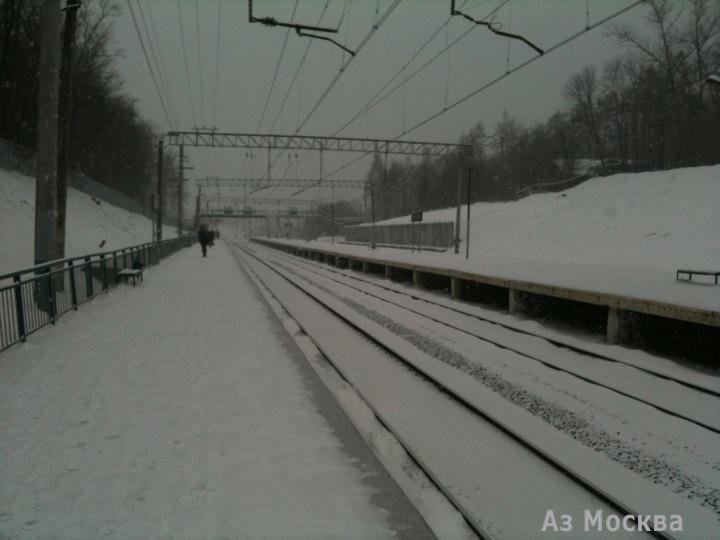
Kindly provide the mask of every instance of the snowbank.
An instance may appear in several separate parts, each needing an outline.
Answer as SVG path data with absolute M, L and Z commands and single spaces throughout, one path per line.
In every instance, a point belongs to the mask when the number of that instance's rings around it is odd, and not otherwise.
M 627 173 L 593 179 L 560 193 L 536 194 L 515 202 L 503 203 L 478 203 L 471 207 L 471 254 L 477 256 L 510 257 L 544 261 L 658 270 L 674 270 L 680 267 L 720 269 L 720 247 L 716 232 L 720 227 L 720 165 L 641 173 Z M 443 209 L 424 213 L 424 221 L 454 221 L 455 209 Z M 389 220 L 381 223 L 410 223 L 410 218 L 406 216 Z M 463 208 L 462 238 L 465 236 L 465 212 Z
M 150 241 L 152 232 L 151 221 L 144 216 L 124 210 L 103 201 L 98 204 L 88 195 L 70 187 L 68 191 L 67 225 L 66 236 L 66 256 L 77 256 L 85 253 L 109 250 Z M 33 255 L 35 188 L 35 179 L 16 172 L 0 169 L 0 274 L 32 266 Z M 174 227 L 164 226 L 164 237 L 173 237 L 176 233 Z M 100 244 L 104 239 L 106 244 L 100 249 Z

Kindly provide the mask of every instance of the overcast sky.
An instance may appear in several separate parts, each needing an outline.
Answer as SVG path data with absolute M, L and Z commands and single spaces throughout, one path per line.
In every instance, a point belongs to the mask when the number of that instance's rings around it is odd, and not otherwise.
M 449 17 L 450 0 L 402 0 L 343 71 L 336 85 L 308 119 L 309 113 L 349 56 L 332 43 L 290 34 L 278 68 L 287 30 L 248 22 L 248 3 L 243 0 L 131 0 L 143 37 L 147 26 L 159 68 L 157 76 L 169 86 L 169 116 L 180 130 L 213 126 L 222 131 L 293 133 L 307 117 L 300 134 L 332 135 L 370 101 L 374 96 Z M 402 138 L 438 142 L 454 142 L 481 120 L 489 134 L 504 110 L 529 125 L 564 107 L 563 88 L 570 75 L 589 63 L 600 65 L 621 52 L 604 25 L 513 73 L 496 84 L 417 129 L 413 126 L 536 55 L 535 51 L 520 41 L 512 41 L 455 16 L 387 89 L 391 88 L 467 32 L 456 44 L 405 85 L 340 132 L 342 136 L 394 138 L 412 129 Z M 479 19 L 489 16 L 507 31 L 522 35 L 544 50 L 634 2 L 629 0 L 458 0 L 464 11 Z M 340 28 L 334 38 L 355 50 L 378 20 L 394 4 L 394 0 L 254 0 L 255 16 L 291 21 L 317 24 Z M 118 62 L 127 92 L 138 100 L 141 113 L 165 131 L 170 128 L 153 83 L 126 2 L 121 2 L 123 13 L 116 22 L 115 43 L 125 54 Z M 267 152 L 254 150 L 254 160 L 245 149 L 188 149 L 192 177 L 217 176 L 267 176 Z M 308 156 L 301 164 L 293 164 L 295 155 L 276 158 L 272 177 L 318 177 L 318 156 Z M 613 21 L 642 27 L 647 8 L 641 5 Z M 336 174 L 337 178 L 362 179 L 371 160 L 367 159 Z M 326 157 L 326 173 L 359 156 L 337 153 Z M 298 71 L 307 43 L 311 43 L 305 62 Z M 289 94 L 290 83 L 297 71 L 298 76 Z M 272 196 L 288 193 L 277 189 Z

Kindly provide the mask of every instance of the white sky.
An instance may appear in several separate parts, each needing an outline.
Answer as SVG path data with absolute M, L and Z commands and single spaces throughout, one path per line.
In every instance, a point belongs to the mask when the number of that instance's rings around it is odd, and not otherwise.
M 171 114 L 179 129 L 216 126 L 220 131 L 268 132 L 274 119 L 273 132 L 293 133 L 339 70 L 344 51 L 330 43 L 313 39 L 309 54 L 283 109 L 279 108 L 310 39 L 290 33 L 263 123 L 259 123 L 287 30 L 248 23 L 248 2 L 235 0 L 130 0 L 139 18 L 141 9 L 163 62 L 162 72 L 170 88 Z M 444 107 L 537 54 L 521 42 L 494 35 L 484 27 L 477 27 L 413 80 L 341 132 L 342 136 L 393 138 Z M 603 26 L 514 73 L 493 86 L 404 137 L 416 140 L 455 142 L 481 119 L 490 132 L 504 110 L 528 124 L 543 120 L 564 105 L 562 91 L 570 75 L 589 63 L 601 64 L 621 52 Z M 301 134 L 330 135 L 339 128 L 368 102 L 449 16 L 450 0 L 403 0 L 343 73 L 338 83 L 301 130 Z M 629 0 L 457 0 L 465 11 L 480 19 L 499 7 L 494 18 L 507 30 L 519 34 L 545 49 L 633 2 Z M 141 112 L 165 131 L 168 127 L 125 2 L 116 26 L 116 45 L 125 52 L 118 64 L 129 94 L 137 98 Z M 253 167 L 247 162 L 245 149 L 189 149 L 190 177 L 219 176 L 267 176 L 267 152 L 257 150 Z M 335 26 L 343 19 L 337 39 L 354 49 L 371 28 L 378 5 L 380 15 L 390 7 L 393 0 L 346 0 L 330 0 L 322 25 Z M 405 71 L 406 76 L 474 25 L 457 16 L 431 42 Z M 271 16 L 289 22 L 295 5 L 295 0 L 255 0 L 255 16 Z M 298 0 L 295 22 L 316 24 L 325 3 L 321 0 Z M 319 159 L 313 155 L 287 172 L 287 177 L 318 177 Z M 613 21 L 642 25 L 647 8 L 641 5 Z M 337 178 L 362 179 L 370 162 L 366 160 L 337 174 Z M 335 154 L 326 156 L 325 173 L 358 156 L 354 154 Z M 284 176 L 290 164 L 284 154 L 272 169 L 272 177 Z M 188 63 L 184 62 L 183 35 Z M 178 9 L 182 11 L 182 37 Z M 221 4 L 221 19 L 218 27 L 218 9 Z

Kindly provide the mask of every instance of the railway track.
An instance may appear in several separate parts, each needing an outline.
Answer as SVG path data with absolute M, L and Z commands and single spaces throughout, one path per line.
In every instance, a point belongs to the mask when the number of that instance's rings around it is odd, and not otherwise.
M 478 339 L 536 361 L 548 367 L 571 375 L 591 384 L 610 390 L 622 396 L 650 406 L 670 415 L 695 424 L 720 435 L 720 394 L 710 389 L 691 384 L 684 380 L 663 375 L 577 347 L 561 344 L 540 334 L 521 329 L 433 301 L 425 297 L 421 298 L 404 291 L 368 280 L 348 272 L 340 271 L 283 253 L 263 248 L 262 252 L 268 256 L 285 261 L 337 283 Z M 583 356 L 582 360 L 589 360 L 619 364 L 655 379 L 646 382 L 651 391 L 643 395 L 638 390 L 619 387 L 627 384 L 625 378 L 602 378 L 598 369 L 586 374 L 580 364 L 565 365 L 550 353 L 544 357 L 528 352 L 533 346 L 520 347 L 513 345 L 518 335 L 531 337 Z M 504 339 L 493 339 L 478 331 L 475 325 L 466 321 L 461 324 L 448 321 L 443 311 L 499 327 L 510 332 Z M 688 389 L 684 400 L 673 403 L 667 403 L 669 392 L 662 392 L 666 380 Z M 412 301 L 432 305 L 440 312 L 435 316 L 406 301 L 396 301 L 381 292 L 405 297 Z M 692 409 L 687 406 L 691 400 L 698 404 Z M 351 281 L 361 284 L 355 286 Z
M 469 310 L 460 303 L 455 301 L 435 298 L 430 294 L 423 291 L 409 291 L 405 288 L 383 279 L 368 279 L 354 271 L 341 269 L 296 256 L 287 254 L 278 250 L 271 250 L 277 254 L 284 255 L 312 267 L 393 293 L 404 296 L 410 299 L 422 302 L 502 328 L 520 335 L 525 335 L 541 339 L 558 347 L 582 354 L 596 359 L 619 364 L 645 372 L 661 379 L 665 379 L 710 395 L 720 397 L 720 380 L 715 384 L 708 384 L 708 380 L 715 378 L 712 374 L 701 375 L 693 380 L 664 372 L 656 366 L 647 366 L 592 349 L 590 344 L 580 344 L 549 335 L 545 333 L 536 332 L 487 316 Z M 267 247 L 258 246 L 261 250 L 270 251 Z
M 614 463 L 598 458 L 600 466 L 586 467 L 584 460 L 587 456 L 579 446 L 562 438 L 541 436 L 529 429 L 528 419 L 506 414 L 505 409 L 486 395 L 482 397 L 468 388 L 464 381 L 442 366 L 419 359 L 410 347 L 385 335 L 381 337 L 382 332 L 318 288 L 313 287 L 274 260 L 268 261 L 268 253 L 260 253 L 239 244 L 232 244 L 231 249 L 244 268 L 278 300 L 313 340 L 317 339 L 313 332 L 322 334 L 322 328 L 306 328 L 313 325 L 312 319 L 303 320 L 303 311 L 289 305 L 273 289 L 286 289 L 310 302 L 315 302 L 374 347 L 380 350 L 405 371 L 431 388 L 440 402 L 450 400 L 453 406 L 482 424 L 486 430 L 495 430 L 497 436 L 510 440 L 528 455 L 527 459 L 541 462 L 551 478 L 548 485 L 566 482 L 567 493 L 582 491 L 579 500 L 586 500 L 589 507 L 600 506 L 620 516 L 646 515 L 649 509 L 670 508 L 653 494 L 652 484 L 632 478 L 623 486 L 613 485 L 612 479 L 623 474 Z M 476 533 L 483 538 L 506 537 L 520 537 L 500 529 L 488 515 L 480 515 L 468 502 L 426 456 L 416 441 L 408 441 L 403 427 L 372 404 L 373 397 L 366 398 L 368 389 L 357 389 L 360 394 L 422 468 L 466 519 Z M 679 497 L 672 502 L 710 528 L 716 526 L 716 517 L 698 509 Z M 353 368 L 339 364 L 326 344 L 322 344 L 317 345 L 328 360 L 346 381 L 355 387 Z M 665 532 L 653 532 L 658 537 L 675 537 Z

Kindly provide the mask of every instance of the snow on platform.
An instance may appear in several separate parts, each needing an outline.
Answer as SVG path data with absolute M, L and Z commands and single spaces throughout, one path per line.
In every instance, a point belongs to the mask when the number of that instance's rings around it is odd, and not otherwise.
M 406 250 L 381 248 L 371 251 L 366 247 L 324 242 L 298 244 L 412 264 L 443 268 L 507 279 L 640 299 L 716 312 L 720 311 L 720 287 L 677 282 L 675 272 L 681 268 L 720 271 L 720 247 L 716 233 L 720 226 L 720 165 L 638 173 L 627 173 L 595 178 L 561 193 L 536 194 L 513 202 L 471 204 L 470 259 L 465 260 L 466 218 L 464 206 L 461 215 L 461 250 L 457 256 L 451 248 L 445 253 L 411 253 Z M 455 222 L 455 207 L 424 212 L 423 222 Z M 380 224 L 410 224 L 410 215 L 377 222 Z
M 397 536 L 398 531 L 425 538 L 421 519 L 399 501 L 404 498 L 370 455 L 307 365 L 223 244 L 217 244 L 203 260 L 199 249 L 183 250 L 147 272 L 145 281 L 136 287 L 125 286 L 91 302 L 0 356 L 0 537 L 65 538 L 225 538 L 380 538 Z
M 333 253 L 342 256 L 353 256 L 383 264 L 401 263 L 406 266 L 418 267 L 425 271 L 449 270 L 489 277 L 512 282 L 537 284 L 560 288 L 660 303 L 712 313 L 720 312 L 720 286 L 675 281 L 675 272 L 670 272 L 569 263 L 502 257 L 472 255 L 466 260 L 463 254 L 455 255 L 452 251 L 444 253 L 412 252 L 405 249 L 379 248 L 372 250 L 367 246 L 296 240 L 287 240 L 258 237 L 258 240 Z

